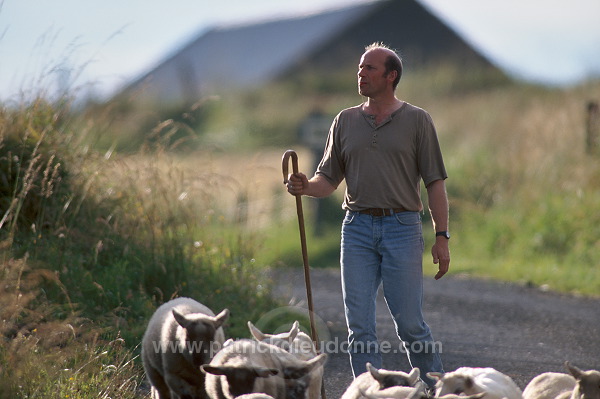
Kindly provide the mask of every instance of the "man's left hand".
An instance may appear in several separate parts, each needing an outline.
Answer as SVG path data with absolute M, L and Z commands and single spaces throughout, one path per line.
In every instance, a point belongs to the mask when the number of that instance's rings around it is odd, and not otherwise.
M 450 253 L 447 239 L 443 237 L 436 237 L 436 241 L 431 250 L 432 255 L 434 264 L 439 264 L 438 272 L 435 276 L 436 281 L 437 280 L 444 276 L 448 272 L 449 268 L 450 260 Z

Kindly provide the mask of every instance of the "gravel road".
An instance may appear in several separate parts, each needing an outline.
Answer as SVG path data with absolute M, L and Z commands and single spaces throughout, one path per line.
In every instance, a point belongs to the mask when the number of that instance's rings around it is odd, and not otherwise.
M 478 367 L 492 367 L 510 376 L 522 389 L 535 375 L 548 371 L 563 372 L 566 360 L 583 369 L 600 369 L 600 299 L 589 299 L 547 292 L 519 285 L 448 275 L 440 280 L 425 278 L 424 316 L 432 330 L 435 340 L 442 343 L 442 357 L 446 371 L 452 371 L 461 366 Z M 311 269 L 311 279 L 316 319 L 325 326 L 319 333 L 321 341 L 341 343 L 346 341 L 346 333 L 338 268 Z M 338 399 L 352 380 L 347 354 L 336 350 L 337 345 L 324 348 L 329 355 L 324 378 L 327 399 Z M 295 306 L 307 308 L 303 269 L 273 270 L 275 295 Z M 377 328 L 380 341 L 399 343 L 381 293 L 378 299 Z M 405 355 L 393 351 L 383 354 L 383 368 L 409 371 L 410 367 Z

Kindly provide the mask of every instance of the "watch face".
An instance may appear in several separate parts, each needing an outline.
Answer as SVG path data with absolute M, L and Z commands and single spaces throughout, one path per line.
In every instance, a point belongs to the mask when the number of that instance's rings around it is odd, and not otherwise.
M 442 236 L 446 238 L 446 239 L 450 239 L 450 235 L 449 232 L 445 231 L 441 232 L 437 232 L 436 235 L 437 236 Z

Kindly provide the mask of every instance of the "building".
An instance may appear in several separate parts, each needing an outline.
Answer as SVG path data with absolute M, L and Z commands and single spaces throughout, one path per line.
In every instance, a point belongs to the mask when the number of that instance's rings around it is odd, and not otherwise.
M 135 98 L 148 105 L 171 105 L 191 104 L 206 96 L 233 89 L 237 90 L 253 87 L 309 69 L 332 68 L 355 65 L 366 44 L 381 41 L 401 52 L 405 66 L 409 67 L 436 62 L 449 62 L 467 68 L 496 68 L 488 60 L 416 0 L 378 0 L 311 15 L 241 25 L 217 27 L 208 31 L 192 40 L 124 89 L 121 95 L 135 94 Z

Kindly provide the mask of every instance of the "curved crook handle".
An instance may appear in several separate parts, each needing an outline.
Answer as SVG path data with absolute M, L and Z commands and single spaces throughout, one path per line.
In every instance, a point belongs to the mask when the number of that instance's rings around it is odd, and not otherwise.
M 298 173 L 298 156 L 294 150 L 288 150 L 282 155 L 282 161 L 283 183 L 287 185 L 288 179 L 288 175 L 289 161 L 290 155 L 292 159 L 292 169 L 294 174 Z

